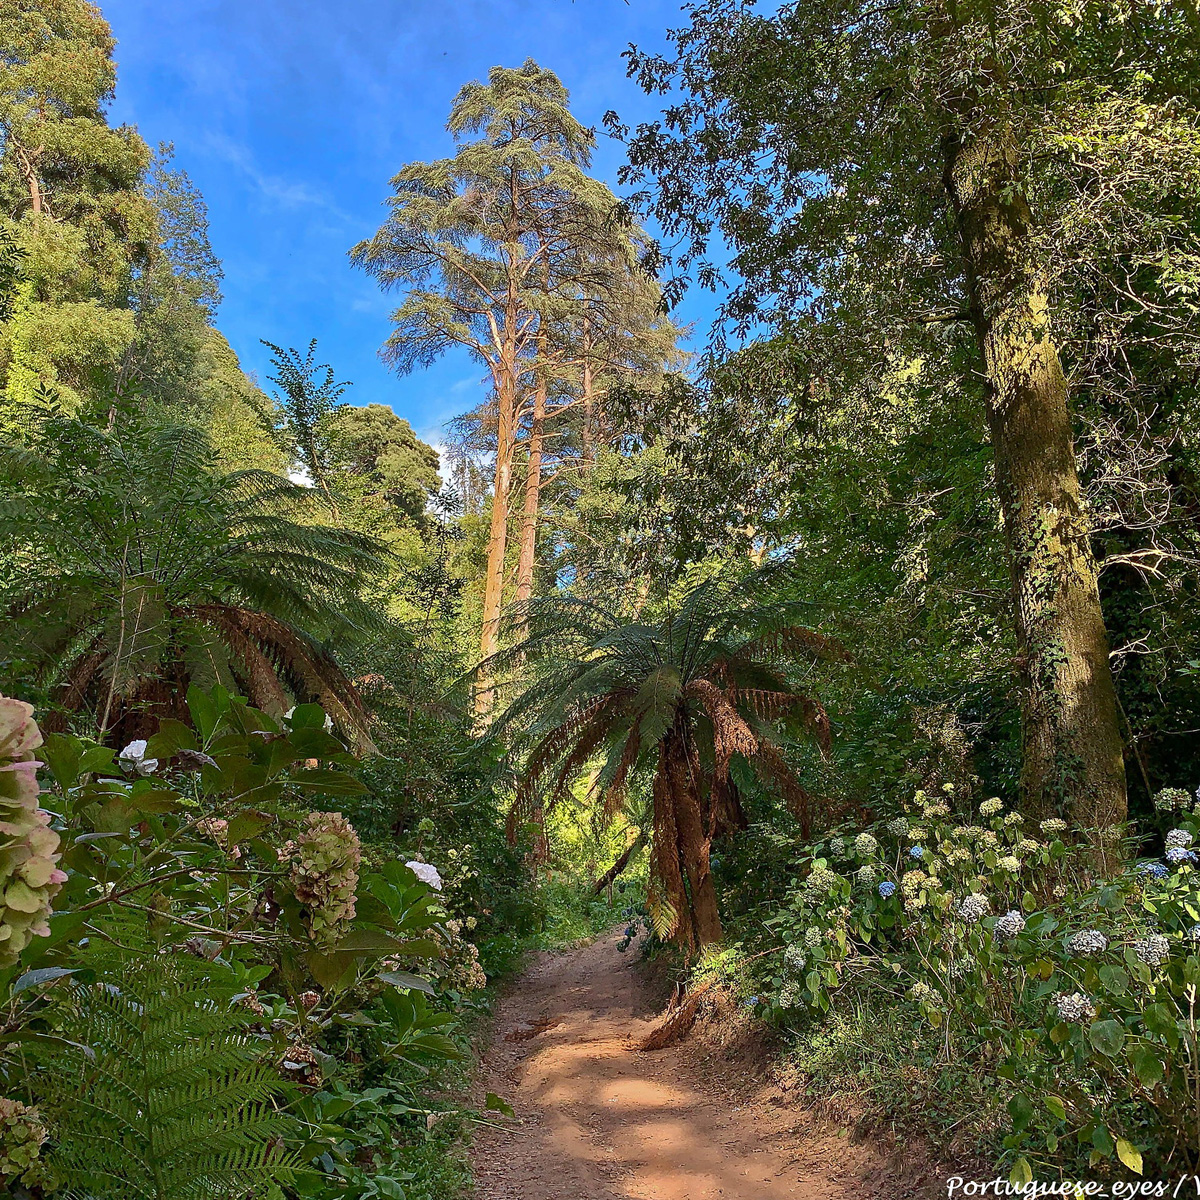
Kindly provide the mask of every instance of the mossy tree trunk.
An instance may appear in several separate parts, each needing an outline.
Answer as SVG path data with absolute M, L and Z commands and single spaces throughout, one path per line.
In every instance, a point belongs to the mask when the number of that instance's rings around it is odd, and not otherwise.
M 1088 518 L 1081 500 L 1066 383 L 1059 355 L 1050 333 L 1048 299 L 1031 247 L 1032 214 L 1023 188 L 1015 137 L 1004 119 L 982 120 L 972 113 L 971 135 L 953 133 L 943 140 L 945 179 L 961 239 L 970 307 L 988 383 L 988 416 L 1011 571 L 1023 699 L 1022 801 L 1027 812 L 1038 818 L 1061 812 L 1088 829 L 1105 829 L 1125 820 L 1127 804 L 1122 742 Z

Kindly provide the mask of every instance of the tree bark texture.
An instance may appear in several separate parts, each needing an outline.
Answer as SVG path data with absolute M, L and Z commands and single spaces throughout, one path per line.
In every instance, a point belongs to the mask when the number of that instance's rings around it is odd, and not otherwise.
M 535 386 L 534 406 L 531 421 L 516 583 L 516 601 L 518 605 L 526 603 L 532 598 L 541 494 L 543 443 L 547 396 L 546 380 L 540 370 Z
M 497 392 L 497 440 L 491 520 L 490 524 L 480 645 L 480 658 L 484 662 L 498 650 L 499 632 L 503 601 L 503 590 L 514 449 L 515 387 L 512 381 L 515 371 L 515 362 L 509 382 L 502 379 Z M 476 701 L 476 716 L 485 716 L 492 711 L 495 703 L 494 673 L 487 665 L 481 669 Z
M 700 777 L 689 748 L 690 738 L 683 719 L 663 739 L 653 792 L 654 814 L 654 836 L 650 869 L 676 916 L 672 939 L 688 953 L 722 939 L 722 928 L 710 866 L 710 838 L 706 836 L 700 796 Z
M 1039 818 L 1063 813 L 1087 829 L 1106 829 L 1126 819 L 1127 803 L 1123 751 L 1088 518 L 1081 500 L 1066 383 L 1058 353 L 1050 334 L 1048 297 L 1032 260 L 1032 215 L 1022 185 L 1015 137 L 1002 121 L 974 122 L 974 133 L 948 135 L 943 143 L 945 179 L 960 235 L 971 309 L 988 385 L 987 413 L 1010 564 L 1023 697 L 1022 803 L 1028 813 Z

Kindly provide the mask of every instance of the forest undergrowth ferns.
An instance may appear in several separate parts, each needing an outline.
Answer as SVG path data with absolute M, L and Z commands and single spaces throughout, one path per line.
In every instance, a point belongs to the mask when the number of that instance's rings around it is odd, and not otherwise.
M 1133 861 L 1115 879 L 1094 875 L 1085 844 L 1073 840 L 1066 822 L 1053 818 L 1034 825 L 993 798 L 981 802 L 973 819 L 952 813 L 953 787 L 941 798 L 917 792 L 906 813 L 856 831 L 837 830 L 806 848 L 791 904 L 768 922 L 783 943 L 774 960 L 768 1008 L 780 1016 L 796 1008 L 828 1013 L 842 994 L 874 992 L 890 1005 L 910 1000 L 940 1036 L 940 1062 L 962 1061 L 995 1079 L 1006 1097 L 1012 1129 L 1002 1144 L 1015 1182 L 1032 1177 L 1033 1163 L 1085 1155 L 1092 1169 L 1107 1161 L 1140 1173 L 1144 1152 L 1157 1165 L 1192 1169 L 1200 1159 L 1200 1058 L 1197 1041 L 1197 993 L 1200 986 L 1200 898 L 1197 873 L 1200 797 L 1168 788 L 1155 799 L 1160 829 L 1146 834 L 1163 845 L 1162 857 Z
M 104 1200 L 232 1200 L 250 1195 L 328 1200 L 369 1195 L 398 1196 L 407 1140 L 426 1136 L 420 1088 L 438 1062 L 461 1056 L 450 1034 L 468 996 L 487 983 L 470 935 L 477 920 L 444 894 L 469 868 L 447 868 L 365 847 L 349 817 L 329 809 L 364 794 L 357 761 L 317 705 L 299 705 L 281 722 L 217 687 L 210 694 L 194 687 L 186 694 L 190 724 L 164 719 L 151 737 L 115 749 L 68 734 L 40 733 L 28 704 L 0 697 L 0 1075 L 0 1183 Z M 382 1139 L 366 1109 L 386 1094 L 391 1120 Z M 394 1178 L 394 1190 L 369 1192 L 368 1175 Z

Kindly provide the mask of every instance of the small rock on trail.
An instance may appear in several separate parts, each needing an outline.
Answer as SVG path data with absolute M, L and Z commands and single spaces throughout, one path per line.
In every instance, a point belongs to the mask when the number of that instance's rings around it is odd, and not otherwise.
M 472 1153 L 478 1200 L 846 1200 L 919 1195 L 911 1180 L 893 1187 L 886 1158 L 872 1147 L 812 1130 L 802 1112 L 770 1103 L 762 1087 L 754 1095 L 731 1094 L 686 1044 L 647 1054 L 634 1049 L 659 1017 L 633 956 L 618 953 L 616 933 L 575 951 L 541 954 L 499 1003 L 495 1039 L 482 1064 L 482 1086 L 513 1104 L 517 1116 L 502 1129 L 480 1127 Z

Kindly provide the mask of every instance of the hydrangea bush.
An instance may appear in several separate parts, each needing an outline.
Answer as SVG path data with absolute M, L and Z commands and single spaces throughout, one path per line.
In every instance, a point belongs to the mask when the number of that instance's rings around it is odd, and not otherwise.
M 294 895 L 303 906 L 314 941 L 323 945 L 333 945 L 347 931 L 355 915 L 358 872 L 361 861 L 361 847 L 357 833 L 341 813 L 311 812 L 305 818 L 305 829 L 294 842 L 287 842 L 279 859 L 290 864 L 290 879 Z
M 34 937 L 48 935 L 51 904 L 67 877 L 59 867 L 60 836 L 50 828 L 51 815 L 39 807 L 39 785 L 36 772 L 42 765 L 33 754 L 44 743 L 30 704 L 0 696 L 0 967 L 12 966 Z
M 947 802 L 918 792 L 905 815 L 856 832 L 843 830 L 807 849 L 791 903 L 771 921 L 783 945 L 773 967 L 773 1007 L 782 1014 L 796 1007 L 828 1012 L 849 980 L 909 998 L 941 1035 L 945 1060 L 974 1049 L 989 1060 L 988 1073 L 1007 1081 L 1011 1130 L 1005 1144 L 1015 1182 L 1030 1177 L 1039 1159 L 1051 1160 L 1068 1139 L 1095 1165 L 1108 1157 L 1140 1171 L 1142 1151 L 1154 1146 L 1164 1157 L 1172 1145 L 1193 1146 L 1200 1121 L 1200 1053 L 1196 1032 L 1200 991 L 1200 877 L 1189 852 L 1200 831 L 1196 801 L 1183 789 L 1167 789 L 1156 797 L 1156 808 L 1173 818 L 1162 858 L 1133 863 L 1115 879 L 1093 876 L 1090 859 L 1059 818 L 1032 824 L 994 798 L 979 804 L 974 820 L 951 816 Z M 870 876 L 863 877 L 862 850 L 871 845 Z
M 42 1148 L 50 1135 L 41 1119 L 37 1108 L 12 1099 L 0 1098 L 0 1185 L 6 1186 L 6 1195 L 10 1186 L 20 1184 L 30 1188 L 39 1185 L 52 1185 L 41 1157 Z

